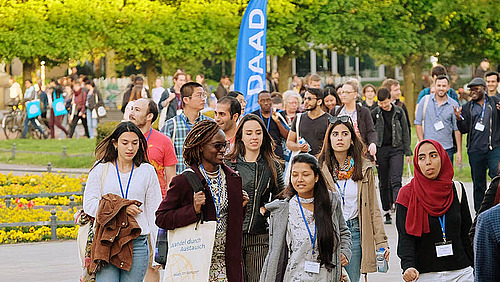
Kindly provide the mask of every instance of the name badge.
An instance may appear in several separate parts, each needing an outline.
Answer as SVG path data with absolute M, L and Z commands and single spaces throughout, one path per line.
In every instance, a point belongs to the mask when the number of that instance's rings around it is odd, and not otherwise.
M 479 122 L 477 124 L 476 122 L 475 129 L 475 130 L 479 131 L 483 132 L 481 131 L 484 131 L 485 127 L 484 124 L 483 124 Z
M 440 121 L 435 123 L 434 124 L 435 130 L 438 131 L 444 128 L 444 125 L 442 121 Z
M 318 262 L 314 262 L 305 260 L 304 270 L 307 272 L 312 273 L 319 273 L 320 269 L 320 263 Z
M 435 244 L 437 257 L 441 257 L 452 256 L 453 254 L 452 243 L 451 241 L 447 241 L 445 242 L 440 242 Z

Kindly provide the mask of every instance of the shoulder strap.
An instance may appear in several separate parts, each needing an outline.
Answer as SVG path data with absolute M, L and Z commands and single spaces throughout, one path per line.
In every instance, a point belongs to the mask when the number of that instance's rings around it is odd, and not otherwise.
M 463 184 L 459 181 L 453 181 L 455 188 L 457 192 L 457 195 L 459 203 L 461 203 L 462 199 L 463 188 Z
M 196 193 L 200 191 L 204 191 L 204 187 L 201 181 L 195 173 L 191 168 L 188 168 L 181 173 L 185 177 L 194 193 Z M 204 218 L 203 211 L 201 211 L 200 216 L 200 221 L 203 223 Z
M 103 194 L 103 189 L 106 179 L 107 176 L 110 163 L 108 162 L 104 164 L 104 167 L 102 171 L 101 178 L 100 189 L 101 197 Z
M 172 138 L 171 137 L 172 142 L 176 142 L 173 140 L 175 140 L 176 128 L 176 121 L 175 117 L 173 118 L 172 119 L 173 123 L 173 127 Z
M 297 144 L 300 139 L 300 124 L 302 113 L 298 113 L 300 114 L 297 114 L 296 121 L 296 128 L 297 140 Z
M 426 111 L 430 98 L 430 94 L 429 94 L 425 96 L 425 100 L 423 110 L 422 126 L 424 129 L 425 123 L 425 117 Z

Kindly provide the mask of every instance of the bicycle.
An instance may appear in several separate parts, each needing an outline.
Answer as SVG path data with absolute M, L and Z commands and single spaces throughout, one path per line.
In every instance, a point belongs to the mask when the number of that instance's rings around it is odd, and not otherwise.
M 10 112 L 6 114 L 2 120 L 2 127 L 4 132 L 7 139 L 15 139 L 21 137 L 24 125 L 24 121 L 26 117 L 26 113 L 22 109 L 23 106 L 15 103 L 8 104 L 11 108 Z M 29 124 L 28 133 L 35 139 L 43 139 L 44 137 L 42 133 L 37 130 L 30 122 Z M 43 132 L 48 132 L 48 128 L 37 119 L 35 119 L 35 123 L 42 128 Z

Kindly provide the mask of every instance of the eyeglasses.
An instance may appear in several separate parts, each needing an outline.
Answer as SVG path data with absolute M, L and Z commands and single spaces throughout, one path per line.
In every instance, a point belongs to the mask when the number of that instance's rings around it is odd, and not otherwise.
M 343 90 L 339 93 L 346 94 L 358 93 L 355 91 L 347 91 Z
M 191 98 L 195 98 L 206 99 L 207 97 L 206 93 L 202 93 L 204 94 L 199 94 L 193 95 L 195 94 L 191 95 Z
M 350 123 L 352 126 L 352 121 L 350 117 L 348 116 L 339 116 L 341 117 L 335 116 L 331 116 L 329 119 L 329 123 L 334 124 L 338 122 L 346 123 Z
M 306 101 L 310 101 L 315 100 L 318 98 L 316 97 L 305 97 L 304 100 Z
M 212 146 L 218 151 L 220 151 L 222 149 L 226 149 L 230 145 L 228 141 L 227 141 L 223 143 L 218 142 L 220 143 L 209 143 L 208 145 Z

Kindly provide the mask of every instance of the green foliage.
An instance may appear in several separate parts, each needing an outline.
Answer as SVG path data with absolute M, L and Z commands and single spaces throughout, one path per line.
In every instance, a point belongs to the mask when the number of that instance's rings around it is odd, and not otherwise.
M 113 132 L 116 127 L 120 122 L 105 122 L 107 123 L 102 123 L 98 124 L 97 129 L 96 128 L 97 132 L 95 143 L 96 146 L 103 140 Z

